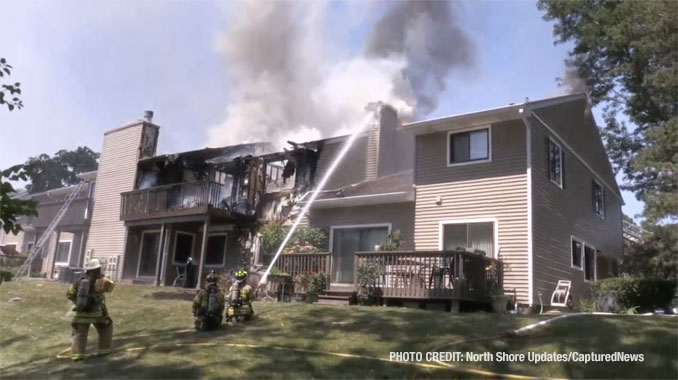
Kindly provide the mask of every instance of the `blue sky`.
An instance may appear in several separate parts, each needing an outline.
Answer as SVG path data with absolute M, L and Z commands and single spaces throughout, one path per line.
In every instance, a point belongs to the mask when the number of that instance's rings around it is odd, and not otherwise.
M 215 37 L 227 27 L 230 18 L 238 9 L 238 3 L 217 3 L 209 1 L 114 1 L 96 2 L 62 1 L 56 2 L 35 0 L 21 1 L 0 0 L 3 11 L 3 27 L 0 36 L 0 54 L 14 66 L 12 81 L 22 82 L 24 110 L 0 113 L 0 169 L 23 161 L 30 156 L 85 145 L 97 151 L 101 149 L 102 133 L 124 123 L 140 118 L 147 108 L 155 111 L 154 121 L 162 126 L 158 153 L 204 148 L 208 128 L 223 122 L 229 98 L 228 66 L 215 47 Z M 555 78 L 562 76 L 568 45 L 553 46 L 552 25 L 543 20 L 533 1 L 497 1 L 455 2 L 457 20 L 475 44 L 476 64 L 473 68 L 450 75 L 439 105 L 430 118 L 487 108 L 553 95 L 557 90 Z M 332 2 L 331 15 L 325 31 L 330 53 L 338 58 L 360 53 L 371 23 L 389 6 L 389 2 L 383 1 L 364 7 L 358 2 Z M 631 193 L 625 193 L 625 214 L 639 214 L 643 208 Z M 598 121 L 602 121 L 599 108 L 595 113 Z

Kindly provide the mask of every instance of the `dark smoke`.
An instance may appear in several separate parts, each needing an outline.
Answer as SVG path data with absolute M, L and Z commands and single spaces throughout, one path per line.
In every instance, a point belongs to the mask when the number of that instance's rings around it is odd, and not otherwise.
M 456 24 L 448 2 L 440 1 L 408 1 L 396 3 L 375 26 L 367 42 L 365 53 L 368 57 L 388 58 L 395 56 L 404 56 L 408 65 L 401 71 L 410 88 L 395 88 L 398 97 L 405 97 L 413 93 L 416 99 L 415 111 L 418 116 L 426 115 L 437 107 L 439 94 L 446 89 L 446 78 L 452 69 L 472 66 L 474 51 L 471 41 Z

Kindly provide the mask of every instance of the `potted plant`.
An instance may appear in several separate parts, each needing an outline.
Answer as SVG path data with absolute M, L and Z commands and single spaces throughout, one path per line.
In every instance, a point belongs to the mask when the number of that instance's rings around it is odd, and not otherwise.
M 486 277 L 489 281 L 488 286 L 488 290 L 493 311 L 501 313 L 507 311 L 507 306 L 510 296 L 505 294 L 503 289 L 499 281 L 497 273 L 498 268 L 494 262 L 484 269 L 487 273 Z

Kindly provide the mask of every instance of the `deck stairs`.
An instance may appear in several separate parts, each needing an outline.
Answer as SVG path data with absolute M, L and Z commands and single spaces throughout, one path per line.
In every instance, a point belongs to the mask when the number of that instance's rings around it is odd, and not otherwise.
M 330 305 L 349 305 L 349 300 L 355 289 L 353 284 L 331 284 L 329 288 L 325 293 L 318 296 L 317 304 Z

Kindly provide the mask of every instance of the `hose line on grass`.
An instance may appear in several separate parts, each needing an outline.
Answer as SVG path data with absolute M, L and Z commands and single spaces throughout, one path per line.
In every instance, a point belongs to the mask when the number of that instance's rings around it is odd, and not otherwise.
M 114 351 L 133 352 L 157 348 L 180 347 L 194 346 L 207 347 L 223 346 L 228 347 L 253 349 L 290 351 L 309 354 L 326 355 L 345 358 L 370 360 L 418 367 L 430 369 L 447 370 L 478 376 L 485 376 L 493 378 L 502 378 L 519 380 L 530 379 L 536 379 L 535 377 L 507 374 L 496 373 L 489 371 L 482 370 L 457 366 L 446 363 L 434 362 L 438 364 L 393 360 L 384 358 L 362 355 L 297 348 L 277 346 L 270 346 L 247 344 L 216 342 L 197 342 L 193 343 L 179 343 L 167 345 L 154 345 L 142 347 L 131 347 Z M 69 353 L 71 349 L 67 348 L 57 354 L 55 358 L 62 359 L 70 359 Z

